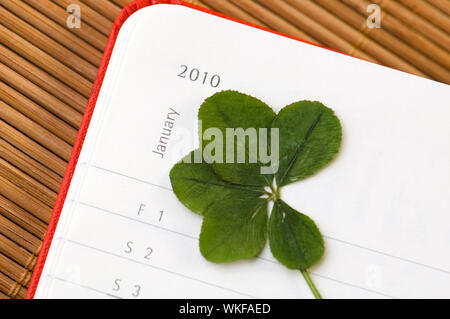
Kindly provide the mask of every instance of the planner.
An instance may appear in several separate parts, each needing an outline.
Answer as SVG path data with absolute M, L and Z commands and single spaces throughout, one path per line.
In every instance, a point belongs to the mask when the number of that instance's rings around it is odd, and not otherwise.
M 58 199 L 28 294 L 30 298 L 313 298 L 312 294 L 298 270 L 288 270 L 273 257 L 268 246 L 254 259 L 218 264 L 205 260 L 200 253 L 198 240 L 202 217 L 190 211 L 178 201 L 171 188 L 169 173 L 173 165 L 197 146 L 197 112 L 203 101 L 216 92 L 232 89 L 260 98 L 277 111 L 294 101 L 305 100 L 320 101 L 334 110 L 341 121 L 343 130 L 342 148 L 334 163 L 313 177 L 283 188 L 283 197 L 286 202 L 315 220 L 325 239 L 326 252 L 320 263 L 309 270 L 323 298 L 450 298 L 450 86 L 384 67 L 238 22 L 178 1 L 150 5 L 149 1 L 138 1 L 125 9 L 115 24 Z M 163 139 L 165 148 L 158 147 Z

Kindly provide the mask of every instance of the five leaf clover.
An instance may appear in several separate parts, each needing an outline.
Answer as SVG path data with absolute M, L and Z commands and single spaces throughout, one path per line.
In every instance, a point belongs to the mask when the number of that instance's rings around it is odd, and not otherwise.
M 256 163 L 229 161 L 216 163 L 209 158 L 200 162 L 194 160 L 200 149 L 194 151 L 172 168 L 170 175 L 173 191 L 181 202 L 192 211 L 204 217 L 200 237 L 200 251 L 207 260 L 217 263 L 229 262 L 257 256 L 263 249 L 268 238 L 273 256 L 287 268 L 300 270 L 316 298 L 321 298 L 319 293 L 306 270 L 320 260 L 324 252 L 324 241 L 319 229 L 311 218 L 295 210 L 280 198 L 280 189 L 285 185 L 300 181 L 313 175 L 332 161 L 338 152 L 341 144 L 342 130 L 339 120 L 331 109 L 319 102 L 307 101 L 299 101 L 286 106 L 277 114 L 265 103 L 251 96 L 234 91 L 221 91 L 204 100 L 197 117 L 203 122 L 199 131 L 201 150 L 206 149 L 204 133 L 209 128 L 218 128 L 225 136 L 227 128 L 255 128 L 278 129 L 279 139 L 279 159 L 277 172 L 272 175 L 261 174 L 262 161 L 260 157 Z M 269 202 L 273 202 L 270 218 L 268 214 Z M 250 145 L 246 144 L 245 151 L 248 155 Z M 223 149 L 227 147 L 224 142 Z

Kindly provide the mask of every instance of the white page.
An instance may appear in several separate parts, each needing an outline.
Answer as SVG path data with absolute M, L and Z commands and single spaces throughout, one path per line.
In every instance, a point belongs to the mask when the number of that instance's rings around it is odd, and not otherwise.
M 267 247 L 257 259 L 216 265 L 205 260 L 199 252 L 198 239 L 202 218 L 186 209 L 172 193 L 168 175 L 172 165 L 196 146 L 196 119 L 199 106 L 206 97 L 225 89 L 233 89 L 250 94 L 266 102 L 277 111 L 286 105 L 299 100 L 318 100 L 335 110 L 342 123 L 344 134 L 342 149 L 336 161 L 314 177 L 282 188 L 282 196 L 292 206 L 315 220 L 325 237 L 326 253 L 322 261 L 311 269 L 312 277 L 324 298 L 393 298 L 450 297 L 450 90 L 448 86 L 309 45 L 181 6 L 157 5 L 139 10 L 127 20 L 119 35 L 36 294 L 36 298 L 107 297 L 134 298 L 312 298 L 309 289 L 298 271 L 288 270 L 275 261 Z M 164 158 L 154 153 L 170 108 L 180 114 L 171 115 L 174 125 Z M 200 71 L 199 81 L 189 81 L 189 73 L 194 67 Z M 208 80 L 217 73 L 221 85 L 212 88 Z M 187 79 L 177 76 L 182 70 L 181 64 L 188 67 Z M 208 72 L 209 79 L 203 84 L 203 73 Z

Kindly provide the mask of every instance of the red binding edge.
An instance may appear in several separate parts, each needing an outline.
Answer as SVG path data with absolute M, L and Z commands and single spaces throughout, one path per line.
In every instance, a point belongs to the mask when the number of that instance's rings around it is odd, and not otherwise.
M 166 4 L 181 5 L 227 19 L 262 30 L 306 43 L 342 54 L 349 55 L 344 53 L 337 51 L 271 30 L 236 19 L 227 16 L 180 0 L 136 0 L 124 8 L 119 15 L 112 27 L 108 42 L 98 71 L 82 121 L 71 155 L 57 199 L 52 214 L 51 218 L 34 271 L 26 297 L 28 299 L 33 299 L 43 270 L 44 266 L 58 222 L 70 185 L 77 163 L 88 129 L 110 59 L 120 29 L 126 20 L 135 12 L 145 7 L 158 4 Z

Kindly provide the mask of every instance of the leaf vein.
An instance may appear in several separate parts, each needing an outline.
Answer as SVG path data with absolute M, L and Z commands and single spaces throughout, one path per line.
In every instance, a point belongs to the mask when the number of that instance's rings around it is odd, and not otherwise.
M 321 119 L 323 113 L 320 113 L 316 120 L 311 126 L 308 131 L 303 141 L 300 143 L 294 156 L 291 160 L 283 175 L 283 176 L 280 181 L 280 185 L 284 185 L 283 184 L 288 174 L 292 168 L 298 157 L 301 153 L 303 151 L 304 147 L 308 141 L 314 130 L 317 126 Z
M 204 254 L 205 256 L 206 257 L 218 248 L 233 235 L 241 229 L 246 224 L 254 218 L 259 212 L 265 203 L 266 202 L 262 202 L 259 206 L 257 206 L 254 213 L 250 215 L 250 218 L 244 218 L 242 222 L 235 226 L 231 232 L 229 233 L 212 248 L 206 253 Z
M 177 177 L 173 179 L 176 180 L 176 179 L 189 181 L 206 184 L 209 185 L 218 186 L 226 188 L 239 189 L 239 190 L 253 192 L 259 194 L 264 194 L 264 193 L 261 189 L 261 191 L 233 184 L 226 184 L 216 183 L 204 180 L 197 179 L 195 178 L 181 177 Z

